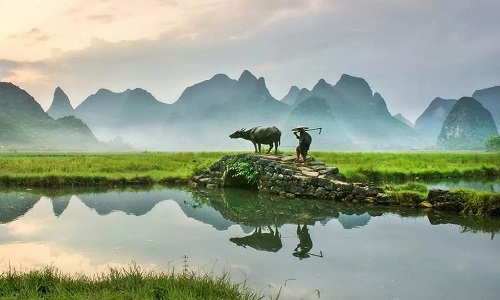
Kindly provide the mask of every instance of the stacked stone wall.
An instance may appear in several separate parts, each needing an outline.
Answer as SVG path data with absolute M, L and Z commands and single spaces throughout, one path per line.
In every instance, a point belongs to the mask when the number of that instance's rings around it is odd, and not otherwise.
M 349 183 L 345 181 L 345 176 L 339 173 L 338 167 L 330 167 L 321 161 L 317 161 L 312 158 L 306 164 L 294 162 L 296 157 L 275 155 L 254 155 L 242 154 L 234 156 L 226 156 L 212 165 L 209 169 L 196 174 L 190 181 L 191 187 L 221 188 L 233 186 L 240 187 L 245 187 L 245 178 L 240 178 L 231 172 L 231 164 L 237 161 L 250 164 L 258 173 L 258 179 L 255 187 L 261 192 L 276 194 L 291 198 L 298 197 L 357 202 L 373 202 L 381 204 L 389 204 L 389 196 L 379 188 L 361 183 Z M 247 183 L 248 187 L 252 185 Z

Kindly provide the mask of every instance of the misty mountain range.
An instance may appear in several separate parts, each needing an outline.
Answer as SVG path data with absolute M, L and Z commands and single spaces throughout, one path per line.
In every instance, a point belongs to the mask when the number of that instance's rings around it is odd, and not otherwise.
M 231 140 L 228 135 L 241 128 L 249 128 L 261 125 L 274 125 L 282 130 L 281 150 L 293 150 L 297 142 L 290 129 L 298 125 L 323 128 L 320 135 L 313 133 L 312 150 L 401 150 L 435 148 L 468 148 L 481 149 L 485 146 L 477 142 L 485 135 L 498 135 L 496 124 L 500 123 L 500 86 L 477 91 L 462 100 L 435 98 L 413 125 L 400 114 L 393 116 L 389 113 L 385 100 L 379 93 L 373 91 L 364 79 L 344 74 L 334 86 L 321 78 L 311 90 L 292 86 L 286 96 L 280 100 L 273 97 L 267 88 L 264 77 L 257 78 L 246 69 L 237 80 L 218 74 L 209 79 L 186 88 L 177 101 L 171 104 L 160 102 L 146 90 L 138 88 L 117 93 L 103 88 L 88 97 L 74 109 L 62 88 L 56 88 L 52 104 L 45 114 L 37 102 L 23 90 L 9 83 L 0 83 L 0 126 L 4 129 L 0 135 L 4 146 L 28 145 L 32 139 L 37 146 L 45 149 L 72 148 L 110 148 L 127 150 L 127 144 L 138 150 L 244 150 L 251 151 L 253 147 L 249 142 L 242 140 Z M 463 117 L 449 116 L 456 104 L 472 101 L 479 103 L 456 111 Z M 455 128 L 453 134 L 444 132 L 444 136 L 460 136 L 451 143 L 443 143 L 442 133 L 445 123 L 448 129 Z M 477 118 L 486 119 L 491 118 L 491 122 L 475 122 Z M 461 143 L 469 144 L 469 140 L 475 146 L 462 147 Z M 80 136 L 76 141 L 73 137 L 72 130 Z M 97 140 L 111 142 L 101 144 Z M 82 139 L 82 132 L 88 135 Z M 460 123 L 451 126 L 450 122 Z

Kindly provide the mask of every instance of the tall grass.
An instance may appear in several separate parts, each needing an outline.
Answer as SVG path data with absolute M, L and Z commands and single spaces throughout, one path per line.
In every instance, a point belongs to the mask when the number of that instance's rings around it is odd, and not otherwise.
M 164 299 L 195 300 L 202 299 L 212 300 L 227 299 L 243 299 L 247 300 L 262 299 L 263 297 L 252 291 L 242 284 L 231 283 L 228 275 L 217 276 L 211 275 L 197 275 L 193 273 L 185 272 L 181 274 L 169 273 L 151 270 L 144 270 L 134 264 L 128 268 L 111 268 L 109 272 L 92 276 L 64 274 L 54 267 L 49 267 L 39 270 L 31 270 L 27 272 L 20 272 L 12 269 L 0 274 L 0 298 L 5 299 L 146 299 Z

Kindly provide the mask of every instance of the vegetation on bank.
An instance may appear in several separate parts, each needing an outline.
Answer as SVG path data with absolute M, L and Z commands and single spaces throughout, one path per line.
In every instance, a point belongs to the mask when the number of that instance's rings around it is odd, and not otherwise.
M 500 176 L 500 153 L 474 152 L 418 152 L 414 153 L 404 152 L 348 152 L 344 153 L 326 152 L 311 152 L 312 156 L 328 165 L 337 166 L 342 174 L 346 175 L 349 181 L 399 182 L 418 179 L 419 180 L 442 179 L 476 179 L 497 177 Z
M 173 183 L 177 181 L 184 181 L 194 174 L 196 170 L 207 168 L 213 163 L 228 153 L 216 152 L 197 152 L 155 153 L 144 152 L 140 153 L 0 153 L 0 183 L 9 186 L 69 187 L 74 186 L 121 186 L 137 184 L 141 185 L 159 183 Z
M 0 185 L 26 187 L 77 187 L 144 186 L 171 183 L 184 183 L 198 170 L 205 170 L 225 155 L 235 155 L 230 152 L 177 152 L 173 153 L 159 152 L 154 153 L 144 152 L 140 153 L 0 153 Z M 378 153 L 370 152 L 310 152 L 313 157 L 331 166 L 337 166 L 342 174 L 346 175 L 348 182 L 376 182 L 382 185 L 383 190 L 392 195 L 397 202 L 392 204 L 400 206 L 419 206 L 427 197 L 427 187 L 419 182 L 431 179 L 464 179 L 477 180 L 500 177 L 500 152 L 419 152 L 415 153 L 389 152 Z M 470 191 L 462 192 L 460 210 L 464 213 L 482 215 L 497 214 L 500 206 L 500 193 Z M 235 162 L 235 172 L 243 174 L 249 180 L 254 180 L 258 174 L 251 173 L 243 164 Z
M 228 152 L 143 152 L 141 153 L 0 153 L 0 183 L 9 186 L 39 186 L 43 187 L 97 186 L 107 185 L 118 186 L 137 184 L 172 183 L 189 179 L 197 170 L 205 169 L 225 155 L 236 154 Z M 406 153 L 398 152 L 388 153 L 354 152 L 310 152 L 313 157 L 331 166 L 337 166 L 342 174 L 346 175 L 348 181 L 377 182 L 393 182 L 413 180 L 442 179 L 476 179 L 496 177 L 500 176 L 500 153 L 472 152 L 432 152 Z
M 500 151 L 500 136 L 491 136 L 487 138 L 485 143 L 486 145 L 486 149 L 489 151 Z
M 5 299 L 145 299 L 171 299 L 175 300 L 204 299 L 212 300 L 227 299 L 240 299 L 251 300 L 264 298 L 243 285 L 231 283 L 227 275 L 217 277 L 209 275 L 200 276 L 185 271 L 181 274 L 167 273 L 142 269 L 135 264 L 127 268 L 111 268 L 109 272 L 92 276 L 80 275 L 67 275 L 52 267 L 24 272 L 9 270 L 0 274 L 0 298 Z

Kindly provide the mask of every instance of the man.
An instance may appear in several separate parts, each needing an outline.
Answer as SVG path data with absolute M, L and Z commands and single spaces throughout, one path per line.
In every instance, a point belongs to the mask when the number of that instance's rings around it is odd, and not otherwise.
M 297 139 L 299 139 L 299 144 L 296 150 L 297 160 L 296 158 L 297 163 L 300 159 L 300 156 L 302 156 L 304 164 L 308 163 L 307 162 L 307 155 L 312 139 L 310 135 L 304 130 L 309 128 L 308 127 L 302 126 L 298 126 L 292 130 Z

